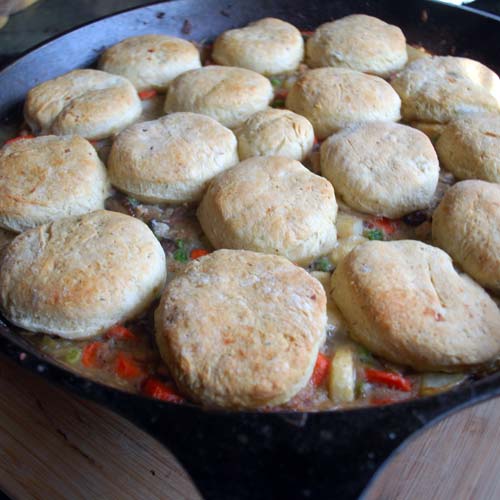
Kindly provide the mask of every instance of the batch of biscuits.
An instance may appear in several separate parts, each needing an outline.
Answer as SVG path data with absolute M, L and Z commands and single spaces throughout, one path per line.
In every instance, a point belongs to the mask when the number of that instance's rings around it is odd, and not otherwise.
M 163 400 L 235 409 L 324 409 L 364 404 L 386 404 L 447 389 L 467 379 L 496 369 L 500 348 L 500 311 L 495 296 L 500 293 L 500 78 L 482 63 L 462 57 L 436 56 L 408 45 L 401 29 L 361 13 L 329 22 L 306 34 L 283 20 L 268 18 L 222 33 L 210 47 L 163 34 L 137 35 L 108 48 L 100 56 L 97 69 L 78 69 L 33 87 L 26 96 L 24 129 L 0 149 L 0 225 L 4 242 L 0 264 L 0 312 L 22 335 L 71 350 L 73 368 L 91 377 L 100 370 L 134 383 L 133 388 Z M 139 337 L 157 352 L 155 365 L 133 352 Z M 192 213 L 185 228 L 160 215 L 180 209 Z M 108 209 L 119 199 L 132 207 L 128 214 Z M 202 239 L 176 238 L 195 227 Z M 153 221 L 140 216 L 150 210 L 159 215 Z M 113 336 L 114 352 L 105 342 Z

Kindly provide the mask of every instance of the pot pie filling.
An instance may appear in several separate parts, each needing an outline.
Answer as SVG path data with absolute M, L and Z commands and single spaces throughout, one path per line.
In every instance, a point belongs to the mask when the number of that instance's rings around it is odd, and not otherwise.
M 326 340 L 320 349 L 312 375 L 306 386 L 287 402 L 279 406 L 262 408 L 266 411 L 288 410 L 295 411 L 315 411 L 339 408 L 384 405 L 445 391 L 469 379 L 482 376 L 496 368 L 494 362 L 478 371 L 450 373 L 418 373 L 406 367 L 396 365 L 376 356 L 349 337 L 346 325 L 330 296 L 330 277 L 337 264 L 356 246 L 368 240 L 380 240 L 385 241 L 411 239 L 431 243 L 431 217 L 433 211 L 448 188 L 457 181 L 452 174 L 441 168 L 438 185 L 432 201 L 427 208 L 410 213 L 399 219 L 392 219 L 359 213 L 351 209 L 337 196 L 339 207 L 337 222 L 338 241 L 334 250 L 303 267 L 323 284 L 328 298 Z M 61 365 L 86 377 L 120 389 L 175 403 L 189 402 L 177 388 L 160 356 L 154 337 L 154 312 L 158 305 L 157 299 L 142 316 L 123 325 L 117 324 L 101 335 L 84 340 L 66 340 L 58 337 L 24 331 L 20 332 L 31 344 Z M 139 219 L 147 224 L 159 241 L 166 255 L 169 282 L 191 262 L 201 258 L 214 250 L 203 233 L 196 217 L 196 206 L 191 204 L 174 205 L 142 203 L 113 189 L 112 195 L 106 200 L 106 209 L 123 213 Z M 268 77 L 274 90 L 273 108 L 284 108 L 287 94 L 297 80 L 308 68 L 302 63 L 296 71 Z M 155 89 L 139 91 L 143 107 L 141 121 L 162 117 L 163 96 Z M 303 164 L 315 173 L 320 174 L 319 141 L 315 140 L 313 151 Z M 92 142 L 102 159 L 106 160 L 111 144 L 110 139 Z M 210 56 L 212 45 L 207 43 L 198 47 L 205 65 L 213 64 Z M 18 136 L 8 142 L 33 138 L 28 128 L 22 128 Z M 410 59 L 426 56 L 424 49 L 409 47 Z M 0 250 L 12 239 L 3 229 L 0 233 Z M 305 41 L 313 32 L 302 32 Z

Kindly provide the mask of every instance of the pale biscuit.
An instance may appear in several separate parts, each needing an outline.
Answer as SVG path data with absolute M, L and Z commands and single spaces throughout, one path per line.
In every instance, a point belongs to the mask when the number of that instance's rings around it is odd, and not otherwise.
M 254 113 L 267 108 L 273 97 L 273 89 L 269 80 L 256 72 L 242 68 L 219 66 L 208 66 L 200 69 L 187 72 L 176 78 L 169 86 L 164 109 L 167 113 L 183 111 L 189 111 L 207 115 L 215 119 L 225 126 L 231 128 L 238 126 Z
M 291 110 L 306 117 L 312 123 L 317 137 L 323 139 L 340 129 L 357 122 L 366 121 L 398 121 L 400 117 L 400 100 L 397 94 L 388 83 L 378 77 L 347 69 L 339 68 L 320 68 L 308 71 L 298 79 L 288 94 L 286 101 L 286 107 Z
M 233 132 L 208 116 L 192 113 L 174 113 L 157 120 L 135 124 L 120 133 L 113 143 L 108 162 L 110 180 L 115 187 L 142 201 L 153 203 L 175 203 L 199 201 L 209 180 L 222 171 L 238 163 L 237 142 Z
M 78 69 L 38 85 L 29 91 L 25 102 L 24 115 L 27 122 L 34 132 L 44 134 L 52 133 L 56 135 L 79 135 L 88 139 L 97 140 L 112 136 L 136 120 L 141 114 L 141 102 L 133 85 L 126 79 L 117 75 L 112 75 L 99 70 L 87 69 Z
M 281 257 L 245 251 L 220 250 L 189 264 L 183 273 L 172 280 L 165 290 L 155 316 L 156 339 L 162 356 L 179 388 L 194 401 L 209 406 L 232 408 L 257 408 L 273 406 L 286 402 L 307 384 L 311 376 L 319 349 L 325 339 L 326 319 L 326 296 L 321 284 L 305 271 Z
M 424 133 L 404 125 L 387 122 L 371 122 L 351 126 L 329 137 L 321 146 L 321 174 L 331 181 L 338 196 L 350 207 L 361 212 L 392 218 L 397 218 L 414 211 L 427 208 L 432 200 L 439 179 L 439 162 L 431 142 Z
M 0 310 L 9 321 L 23 329 L 57 335 L 68 339 L 85 338 L 101 333 L 116 323 L 136 317 L 146 309 L 162 289 L 166 278 L 165 254 L 159 242 L 149 228 L 142 222 L 132 217 L 114 212 L 98 211 L 86 215 L 62 219 L 22 233 L 9 245 L 3 258 L 0 270 Z
M 174 37 L 160 34 L 149 34 L 128 38 L 109 48 L 101 56 L 99 62 L 99 69 L 107 72 L 124 76 L 135 86 L 138 91 L 153 89 L 164 91 L 172 80 L 184 72 L 201 67 L 200 55 L 197 48 L 189 41 Z
M 500 114 L 477 114 L 453 120 L 445 127 L 436 144 L 436 149 L 443 167 L 450 171 L 459 179 L 480 179 L 492 182 L 500 183 Z
M 347 68 L 380 76 L 386 77 L 403 68 L 407 61 L 407 50 L 405 37 L 401 29 L 396 26 L 388 24 L 377 18 L 368 15 L 356 14 L 320 25 L 306 43 L 306 63 L 313 68 L 330 66 Z
M 434 243 L 443 249 L 470 275 L 482 285 L 498 293 L 500 292 L 500 185 L 478 180 L 468 180 L 456 184 L 447 191 L 433 215 L 432 224 L 432 234 Z
M 210 241 L 215 248 L 226 248 L 243 249 L 281 255 L 296 263 L 308 263 L 315 258 L 330 252 L 334 247 L 336 240 L 335 222 L 337 211 L 337 206 L 333 188 L 327 180 L 312 173 L 297 161 L 282 157 L 254 157 L 246 160 L 215 178 L 210 184 L 198 209 L 197 215 L 203 230 Z
M 401 98 L 403 119 L 408 122 L 414 121 L 436 123 L 445 123 L 461 115 L 478 112 L 500 111 L 500 80 L 494 72 L 479 62 L 467 58 L 446 56 L 434 56 L 417 59 L 405 68 L 390 82 Z
M 455 271 L 450 257 L 442 250 L 417 241 L 404 240 L 387 242 L 371 241 L 356 247 L 337 267 L 332 278 L 332 294 L 347 323 L 351 337 L 376 354 L 394 363 L 410 366 L 418 371 L 460 371 L 481 366 L 497 359 L 500 353 L 500 311 L 494 302 L 482 288 L 466 275 Z
M 243 67 L 267 75 L 273 75 L 293 71 L 298 67 L 304 56 L 304 43 L 300 31 L 291 24 L 275 18 L 266 18 L 249 24 L 247 27 L 229 30 L 223 33 L 215 40 L 211 57 L 216 63 L 227 66 Z
M 92 145 L 83 138 L 76 136 L 45 136 L 14 142 L 3 147 L 0 151 L 0 227 L 16 232 L 20 232 L 67 216 L 78 215 L 104 208 L 104 203 L 109 193 L 109 185 L 105 168 Z
M 248 118 L 235 132 L 238 140 L 238 148 L 240 159 L 243 160 L 255 156 L 283 156 L 301 161 L 308 157 L 312 150 L 314 142 L 314 131 L 310 122 L 304 117 L 290 111 L 281 109 L 268 109 L 256 113 Z

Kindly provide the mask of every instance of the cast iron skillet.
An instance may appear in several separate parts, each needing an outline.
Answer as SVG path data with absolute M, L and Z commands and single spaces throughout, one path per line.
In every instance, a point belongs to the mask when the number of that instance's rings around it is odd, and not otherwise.
M 381 464 L 409 436 L 429 423 L 458 409 L 500 395 L 500 373 L 468 383 L 444 394 L 383 407 L 318 413 L 273 413 L 206 411 L 194 406 L 168 404 L 113 389 L 68 372 L 29 345 L 6 323 L 0 322 L 0 349 L 22 365 L 84 397 L 100 402 L 136 423 L 168 447 L 185 467 L 205 499 L 248 499 L 357 498 Z M 75 68 L 92 65 L 101 50 L 128 36 L 156 32 L 166 33 L 195 40 L 212 39 L 222 31 L 267 16 L 282 18 L 305 30 L 312 29 L 325 21 L 358 12 L 375 15 L 402 28 L 411 43 L 420 43 L 437 54 L 464 55 L 478 59 L 498 71 L 497 49 L 500 18 L 480 14 L 472 9 L 451 7 L 425 0 L 336 1 L 306 0 L 179 0 L 136 9 L 98 21 L 59 37 L 29 53 L 0 73 L 0 123 L 5 126 L 20 119 L 24 96 L 31 87 Z

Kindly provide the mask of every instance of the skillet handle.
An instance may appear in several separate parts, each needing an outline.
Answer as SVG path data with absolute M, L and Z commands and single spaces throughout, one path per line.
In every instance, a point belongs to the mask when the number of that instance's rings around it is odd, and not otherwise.
M 138 412 L 115 408 L 143 428 L 172 451 L 190 475 L 205 500 L 296 499 L 323 498 L 348 499 L 358 498 L 377 470 L 397 447 L 409 436 L 439 415 L 450 411 L 450 401 L 441 405 L 434 399 L 430 405 L 413 403 L 364 410 L 327 413 L 279 415 L 270 413 L 250 414 L 201 412 L 189 407 L 165 405 L 163 409 L 154 404 L 148 417 L 143 404 Z

